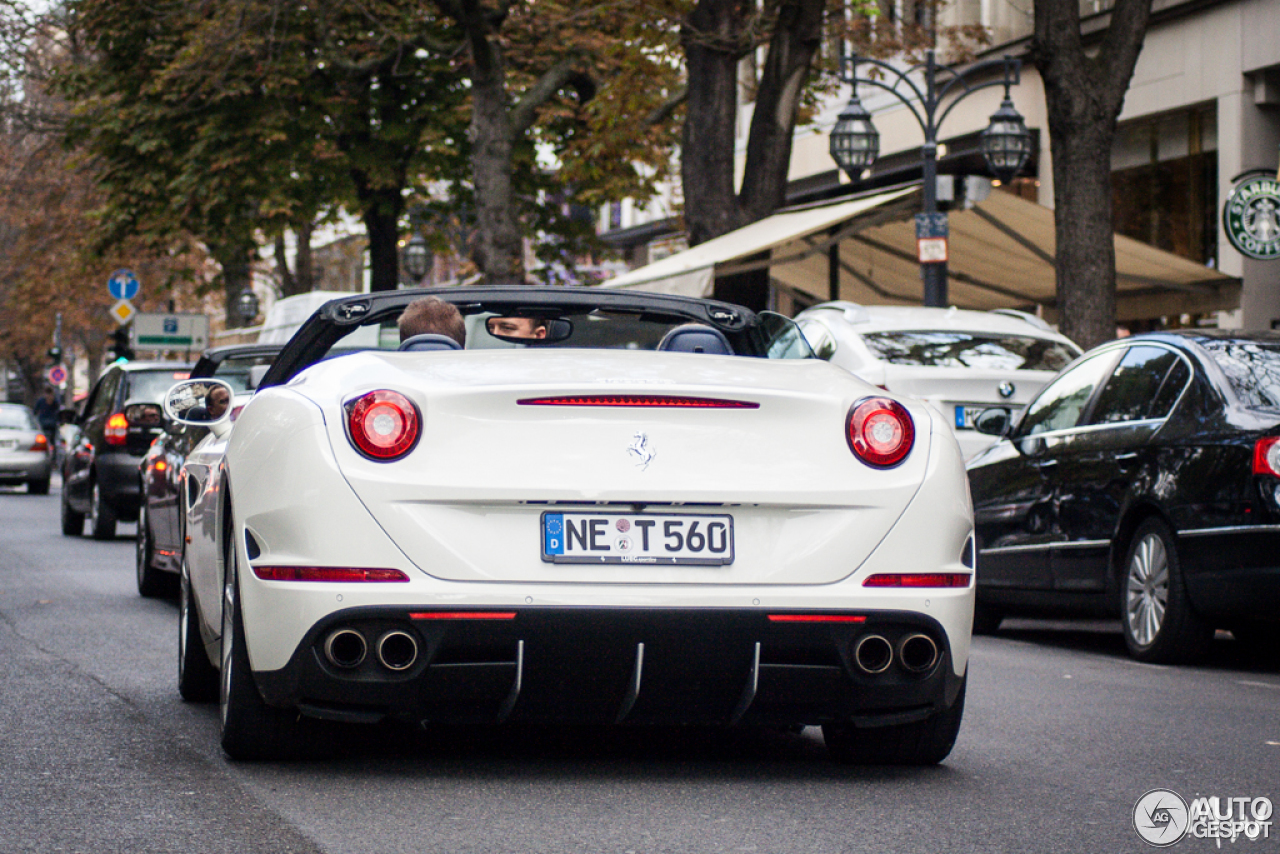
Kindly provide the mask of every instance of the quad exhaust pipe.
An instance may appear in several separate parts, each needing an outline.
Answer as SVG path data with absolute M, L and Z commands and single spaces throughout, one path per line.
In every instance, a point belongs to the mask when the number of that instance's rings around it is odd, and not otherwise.
M 903 668 L 914 675 L 930 671 L 938 661 L 939 651 L 937 644 L 930 636 L 922 633 L 915 633 L 906 636 L 899 641 L 896 647 L 884 636 L 877 634 L 863 635 L 854 646 L 854 661 L 859 670 L 868 675 L 878 675 L 888 670 L 896 658 Z
M 419 649 L 417 640 L 410 634 L 401 630 L 394 630 L 384 633 L 377 642 L 377 657 L 380 663 L 389 670 L 398 672 L 406 670 L 413 666 L 418 656 Z
M 872 675 L 881 673 L 889 668 L 893 660 L 893 647 L 887 639 L 877 634 L 872 634 L 861 637 L 855 647 L 854 656 L 857 666 L 865 673 Z
M 898 647 L 898 657 L 904 668 L 913 673 L 923 673 L 931 670 L 938 660 L 939 650 L 933 639 L 927 635 L 918 633 L 907 636 L 901 640 Z
M 369 645 L 363 633 L 348 626 L 331 631 L 323 643 L 323 653 L 328 662 L 335 667 L 344 670 L 352 670 L 364 664 L 370 653 Z M 394 629 L 382 633 L 374 646 L 374 658 L 386 669 L 395 672 L 401 672 L 409 669 L 417 662 L 420 650 L 418 640 L 407 631 Z
M 354 669 L 364 662 L 368 652 L 367 643 L 363 635 L 355 630 L 347 628 L 343 628 L 331 632 L 326 639 L 323 647 L 325 656 L 331 664 L 342 669 Z

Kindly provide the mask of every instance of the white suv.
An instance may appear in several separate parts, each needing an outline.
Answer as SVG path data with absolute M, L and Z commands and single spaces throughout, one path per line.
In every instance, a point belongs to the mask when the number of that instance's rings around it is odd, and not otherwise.
M 975 432 L 972 419 L 986 407 L 1007 405 L 1015 416 L 1053 376 L 1081 353 L 1080 348 L 1035 316 L 1011 310 L 973 311 L 953 308 L 873 307 L 840 301 L 821 304 L 802 311 L 795 319 L 817 355 L 884 389 L 929 401 L 941 410 L 953 426 L 966 460 L 992 443 L 995 438 Z

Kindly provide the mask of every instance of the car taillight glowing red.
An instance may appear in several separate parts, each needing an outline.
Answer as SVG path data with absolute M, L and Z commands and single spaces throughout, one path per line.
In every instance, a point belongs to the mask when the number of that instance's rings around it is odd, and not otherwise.
M 883 573 L 870 576 L 862 584 L 867 587 L 943 588 L 968 588 L 973 575 L 966 573 Z
M 354 446 L 363 454 L 378 461 L 392 461 L 405 455 L 415 446 L 420 434 L 421 417 L 417 408 L 407 397 L 395 391 L 377 390 L 365 394 L 346 405 L 348 413 L 347 424 L 348 434 Z
M 1253 474 L 1280 476 L 1280 437 L 1264 437 L 1256 441 L 1253 462 Z
M 108 417 L 104 430 L 104 439 L 108 445 L 124 445 L 126 441 L 129 421 L 121 411 Z
M 43 434 L 37 434 L 30 451 L 48 451 L 49 445 L 47 437 Z
M 851 449 L 857 457 L 867 464 L 878 467 L 889 467 L 900 463 L 911 451 L 914 441 L 914 424 L 909 414 L 901 404 L 888 398 L 874 397 L 861 400 L 852 407 L 846 422 L 846 436 Z
M 303 581 L 348 583 L 371 582 L 408 582 L 409 578 L 404 572 L 391 568 L 315 567 L 312 566 L 253 566 L 253 572 L 260 579 L 271 581 Z

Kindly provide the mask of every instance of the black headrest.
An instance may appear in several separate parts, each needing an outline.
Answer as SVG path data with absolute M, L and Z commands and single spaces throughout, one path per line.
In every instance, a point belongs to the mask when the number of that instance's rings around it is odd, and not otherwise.
M 450 336 L 436 333 L 425 333 L 412 336 L 399 344 L 398 351 L 404 351 L 461 350 L 462 346 Z
M 669 330 L 658 345 L 658 350 L 676 352 L 703 353 L 717 355 L 733 355 L 733 349 L 722 332 L 710 326 L 695 324 L 680 326 Z

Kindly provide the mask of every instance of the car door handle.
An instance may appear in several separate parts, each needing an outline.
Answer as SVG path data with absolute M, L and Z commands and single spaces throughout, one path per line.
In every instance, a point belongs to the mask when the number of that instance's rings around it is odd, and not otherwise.
M 1031 463 L 1036 469 L 1045 470 L 1051 469 L 1057 466 L 1059 462 L 1057 459 L 1048 459 Z
M 1118 462 L 1123 462 L 1135 460 L 1139 456 L 1137 452 L 1126 452 L 1115 455 L 1113 459 Z

